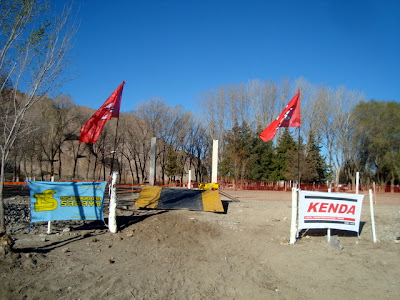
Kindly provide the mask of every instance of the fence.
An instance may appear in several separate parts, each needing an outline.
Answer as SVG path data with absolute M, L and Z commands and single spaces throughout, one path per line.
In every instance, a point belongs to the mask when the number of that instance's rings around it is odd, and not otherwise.
M 280 181 L 274 182 L 251 180 L 238 180 L 223 178 L 219 178 L 218 182 L 220 190 L 249 190 L 284 191 L 291 191 L 291 188 L 296 186 L 296 182 L 286 181 Z M 327 192 L 330 187 L 332 192 L 355 192 L 356 188 L 355 184 L 341 184 L 337 185 L 331 184 L 301 183 L 300 186 L 301 190 Z M 373 189 L 376 193 L 400 193 L 400 185 L 372 184 L 359 184 L 359 192 L 368 192 L 369 189 Z M 187 182 L 175 181 L 171 182 L 165 181 L 161 181 L 154 184 L 159 186 L 182 187 L 186 187 Z M 117 184 L 118 190 L 128 190 L 136 189 L 140 190 L 140 186 L 149 184 L 122 184 Z M 4 186 L 9 188 L 19 186 L 24 187 L 28 182 L 5 182 Z M 198 188 L 198 182 L 191 182 L 192 188 Z
M 237 180 L 221 178 L 218 180 L 219 188 L 222 190 L 259 190 L 282 191 L 291 191 L 291 188 L 297 186 L 295 182 L 287 181 L 269 182 L 265 181 L 247 180 Z M 327 192 L 330 187 L 332 192 L 355 192 L 356 188 L 356 184 L 341 184 L 337 185 L 331 184 L 305 183 L 301 183 L 299 188 L 303 190 Z M 379 193 L 400 193 L 400 185 L 371 184 L 359 184 L 359 192 L 366 192 L 370 189 L 372 189 Z

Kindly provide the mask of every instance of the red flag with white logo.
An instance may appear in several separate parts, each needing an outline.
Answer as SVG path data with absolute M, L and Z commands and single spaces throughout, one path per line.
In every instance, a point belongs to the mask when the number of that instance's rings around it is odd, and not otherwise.
M 125 82 L 122 82 L 121 84 L 111 95 L 104 103 L 84 125 L 81 129 L 79 141 L 86 143 L 95 143 L 99 137 L 106 122 L 113 117 L 118 118 L 119 114 L 121 101 L 123 88 Z
M 298 127 L 301 125 L 300 112 L 300 91 L 299 91 L 288 104 L 277 119 L 272 122 L 259 136 L 265 142 L 271 140 L 276 136 L 277 130 L 281 127 Z

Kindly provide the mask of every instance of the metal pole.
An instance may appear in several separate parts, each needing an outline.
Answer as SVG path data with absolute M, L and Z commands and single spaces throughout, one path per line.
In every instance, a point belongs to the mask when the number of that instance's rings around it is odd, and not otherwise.
M 300 190 L 300 141 L 301 143 L 300 138 L 300 131 L 301 127 L 299 125 L 298 130 L 298 187 Z

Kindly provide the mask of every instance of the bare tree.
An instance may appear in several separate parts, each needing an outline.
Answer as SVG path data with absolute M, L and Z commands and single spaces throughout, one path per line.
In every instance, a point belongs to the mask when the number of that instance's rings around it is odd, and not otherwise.
M 77 132 L 77 122 L 75 122 L 75 115 L 71 114 L 71 112 L 74 103 L 69 95 L 61 95 L 54 98 L 54 101 L 42 101 L 33 106 L 31 112 L 35 111 L 37 116 L 35 121 L 32 125 L 40 130 L 41 134 L 40 138 L 41 150 L 46 158 L 50 165 L 50 175 L 54 177 L 57 173 L 60 179 L 62 175 L 62 148 L 66 141 L 76 138 Z M 43 122 L 45 116 L 47 122 Z M 44 117 L 43 111 L 46 112 Z
M 72 121 L 67 122 L 67 130 L 68 138 L 66 139 L 65 152 L 72 153 L 73 163 L 73 167 L 71 177 L 72 179 L 76 179 L 80 175 L 78 171 L 78 163 L 81 159 L 86 157 L 89 159 L 90 152 L 89 154 L 86 146 L 79 142 L 80 129 L 89 117 L 87 114 L 83 113 L 79 107 L 73 106 L 68 110 L 66 119 Z
M 259 96 L 252 100 L 255 101 L 255 106 L 253 109 L 254 115 L 260 117 L 256 117 L 256 122 L 255 126 L 252 126 L 255 131 L 265 127 L 274 120 L 277 116 L 279 91 L 278 87 L 275 83 L 270 80 L 264 82 L 258 87 L 259 91 L 255 94 Z M 248 95 L 252 98 L 254 96 Z
M 253 80 L 245 84 L 241 83 L 229 86 L 221 86 L 219 89 L 206 92 L 201 96 L 200 101 L 205 124 L 211 139 L 216 139 L 220 140 L 221 150 L 223 150 L 224 140 L 227 131 L 232 129 L 235 124 L 241 124 L 245 121 L 252 130 L 256 131 L 266 127 L 271 121 L 277 117 L 278 113 L 286 104 L 280 103 L 278 86 L 270 80 L 267 81 Z
M 0 74 L 6 74 L 7 80 L 12 80 L 14 89 L 5 89 L 5 83 L 0 88 L 0 93 L 2 100 L 2 115 L 0 127 L 1 131 L 0 152 L 1 159 L 0 180 L 0 235 L 6 233 L 3 196 L 3 185 L 5 173 L 4 167 L 7 163 L 10 150 L 18 137 L 33 129 L 24 122 L 25 115 L 32 105 L 42 99 L 63 82 L 62 74 L 68 64 L 67 55 L 76 27 L 70 22 L 71 7 L 67 8 L 58 16 L 50 16 L 47 8 L 46 1 L 33 0 L 21 1 L 15 0 L 0 4 L 0 26 L 1 30 L 0 41 Z M 22 90 L 23 94 L 17 91 Z
M 318 102 L 321 107 L 320 111 L 321 117 L 321 141 L 326 150 L 328 157 L 328 162 L 333 168 L 335 172 L 335 183 L 339 184 L 339 175 L 345 162 L 350 158 L 351 152 L 351 131 L 355 117 L 351 113 L 356 104 L 364 100 L 364 94 L 356 91 L 348 91 L 343 87 L 341 87 L 336 90 L 331 89 L 319 90 Z

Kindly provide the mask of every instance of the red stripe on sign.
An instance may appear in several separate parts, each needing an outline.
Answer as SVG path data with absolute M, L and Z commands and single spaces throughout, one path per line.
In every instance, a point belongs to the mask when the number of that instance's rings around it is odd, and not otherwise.
M 307 220 L 332 220 L 349 221 L 353 221 L 354 223 L 355 219 L 353 218 L 336 217 L 334 216 L 305 216 L 304 219 Z

